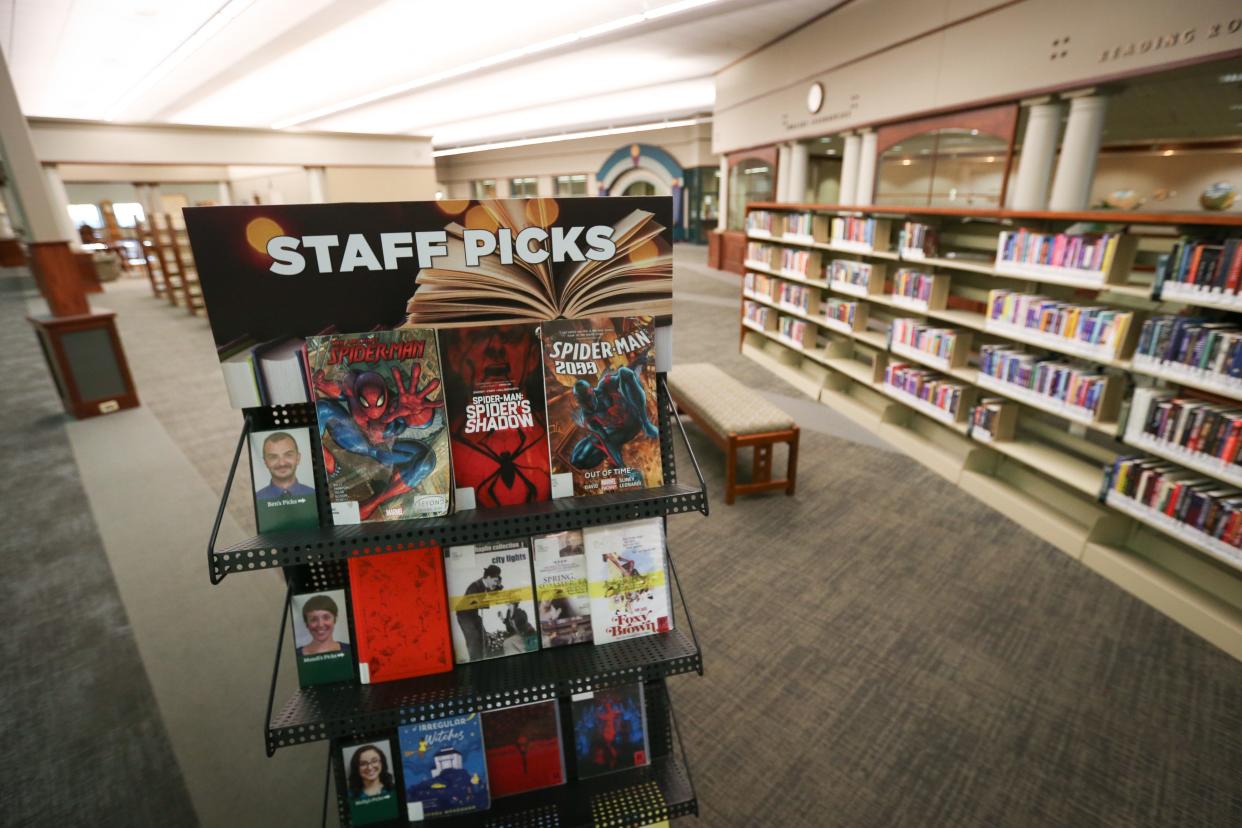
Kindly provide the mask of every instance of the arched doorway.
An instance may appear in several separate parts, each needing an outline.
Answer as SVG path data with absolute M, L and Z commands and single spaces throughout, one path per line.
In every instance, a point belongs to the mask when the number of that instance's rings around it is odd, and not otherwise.
M 626 186 L 621 195 L 626 196 L 651 196 L 656 195 L 656 188 L 651 182 L 645 181 L 635 181 Z

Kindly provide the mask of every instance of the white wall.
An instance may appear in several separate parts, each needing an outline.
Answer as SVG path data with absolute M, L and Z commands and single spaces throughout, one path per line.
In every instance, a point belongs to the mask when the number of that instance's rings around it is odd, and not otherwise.
M 436 170 L 432 168 L 408 168 L 330 167 L 325 170 L 325 198 L 331 202 L 360 202 L 432 200 L 437 190 Z
M 263 175 L 234 179 L 231 183 L 234 205 L 254 204 L 256 194 L 261 204 L 285 204 L 306 203 L 310 201 L 310 194 L 308 177 L 304 169 L 299 167 L 271 171 Z
M 1229 32 L 1230 22 L 1242 16 L 1236 0 L 1087 0 L 1025 0 L 1010 5 L 997 0 L 856 0 L 717 74 L 713 146 L 718 153 L 829 133 L 867 124 L 897 120 L 932 111 L 966 106 L 990 99 L 1016 99 L 1038 91 L 1087 85 L 1117 76 L 1242 48 L 1242 25 Z M 818 114 L 809 114 L 805 104 L 808 88 L 818 80 L 824 87 L 824 102 Z

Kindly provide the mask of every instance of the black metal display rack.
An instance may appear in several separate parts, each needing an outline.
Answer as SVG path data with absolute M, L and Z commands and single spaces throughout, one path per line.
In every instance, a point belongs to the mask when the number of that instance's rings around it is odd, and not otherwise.
M 695 511 L 709 514 L 702 474 L 670 401 L 664 374 L 658 374 L 657 390 L 664 486 L 639 492 L 564 499 L 532 505 L 463 512 L 444 518 L 308 530 L 256 536 L 223 549 L 216 549 L 218 532 L 249 433 L 273 428 L 309 426 L 315 446 L 312 452 L 321 515 L 331 515 L 313 406 L 306 404 L 247 410 L 208 547 L 208 572 L 213 585 L 229 574 L 283 566 L 287 584 L 269 696 L 265 731 L 267 755 L 290 745 L 329 740 L 329 753 L 324 796 L 324 821 L 326 825 L 330 785 L 335 777 L 340 824 L 350 826 L 338 741 L 394 732 L 402 724 L 564 697 L 624 684 L 644 683 L 651 759 L 648 766 L 493 801 L 489 811 L 434 821 L 443 825 L 521 826 L 637 826 L 699 812 L 665 681 L 669 675 L 702 671 L 701 654 L 670 553 L 668 560 L 677 600 L 672 602 L 676 622 L 670 632 L 595 646 L 572 646 L 457 666 L 452 672 L 372 685 L 345 683 L 301 688 L 277 709 L 275 697 L 292 595 L 307 589 L 334 589 L 347 585 L 346 561 L 357 556 L 395 553 L 436 543 L 443 547 L 519 538 L 602 524 Z M 678 432 L 697 478 L 692 485 L 677 483 L 673 429 Z

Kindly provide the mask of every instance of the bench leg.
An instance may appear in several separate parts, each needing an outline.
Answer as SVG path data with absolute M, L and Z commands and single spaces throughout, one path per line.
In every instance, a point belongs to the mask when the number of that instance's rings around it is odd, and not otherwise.
M 787 468 L 787 475 L 788 483 L 786 489 L 786 495 L 790 496 L 794 495 L 795 491 L 797 467 L 797 460 L 800 432 L 795 425 L 792 437 L 788 442 L 789 449 Z
M 726 478 L 725 501 L 726 505 L 733 505 L 735 498 L 737 463 L 737 453 L 738 449 L 736 435 L 729 435 L 726 451 Z

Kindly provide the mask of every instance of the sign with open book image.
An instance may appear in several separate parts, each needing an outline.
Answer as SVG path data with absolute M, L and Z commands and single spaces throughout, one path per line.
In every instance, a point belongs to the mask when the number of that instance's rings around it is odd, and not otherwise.
M 188 208 L 184 213 L 207 310 L 230 396 L 235 408 L 309 401 L 313 390 L 303 340 L 314 335 L 362 333 L 390 329 L 534 323 L 560 318 L 669 315 L 672 308 L 672 202 L 668 197 L 625 197 L 617 198 L 553 198 Z

